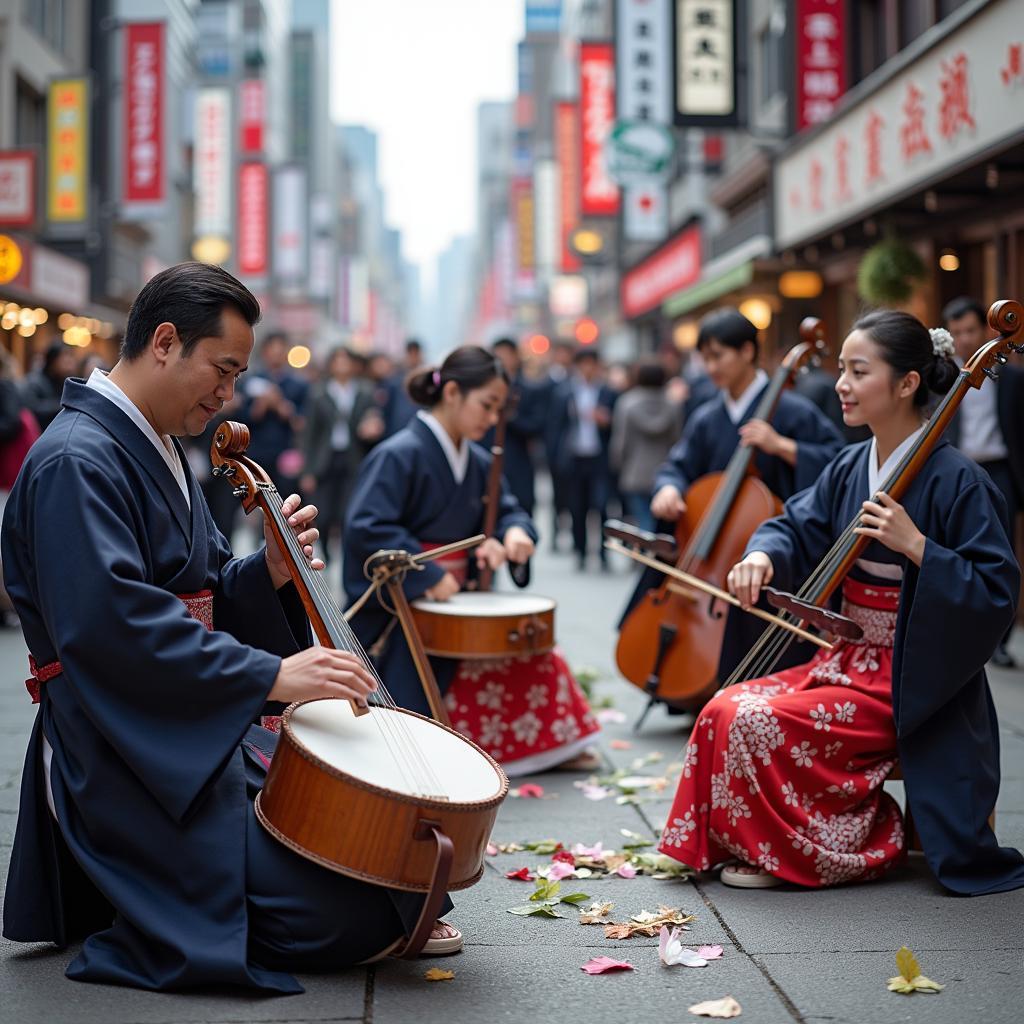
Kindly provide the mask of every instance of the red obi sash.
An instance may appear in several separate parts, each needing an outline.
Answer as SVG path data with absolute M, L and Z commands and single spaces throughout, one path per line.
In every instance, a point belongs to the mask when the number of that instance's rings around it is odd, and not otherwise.
M 209 630 L 213 630 L 213 591 L 205 590 L 195 593 L 175 595 L 184 603 L 189 614 L 192 618 L 201 623 Z M 34 705 L 39 703 L 41 684 L 61 674 L 63 670 L 60 660 L 38 666 L 33 656 L 29 654 L 29 665 L 31 677 L 24 682 Z
M 843 598 L 850 603 L 863 607 L 892 612 L 898 611 L 901 588 L 899 584 L 891 585 L 877 585 L 869 584 L 846 577 L 843 582 L 842 589 Z
M 468 552 L 464 550 L 447 554 L 434 560 L 434 563 L 453 576 L 461 588 L 465 585 L 468 576 L 469 558 Z M 425 553 L 444 546 L 452 542 L 438 543 L 420 541 L 420 546 Z

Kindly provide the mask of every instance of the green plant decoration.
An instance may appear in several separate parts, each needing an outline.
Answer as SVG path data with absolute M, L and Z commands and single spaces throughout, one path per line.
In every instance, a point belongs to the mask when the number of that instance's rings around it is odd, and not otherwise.
M 906 302 L 913 293 L 914 282 L 923 279 L 926 274 L 926 265 L 914 249 L 895 238 L 889 238 L 875 245 L 866 252 L 858 270 L 857 281 L 859 294 L 870 304 L 890 306 Z

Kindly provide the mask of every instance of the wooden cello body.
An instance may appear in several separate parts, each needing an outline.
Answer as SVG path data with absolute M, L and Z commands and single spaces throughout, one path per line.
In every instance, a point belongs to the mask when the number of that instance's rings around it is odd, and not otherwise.
M 689 710 L 701 707 L 719 687 L 717 673 L 728 609 L 722 602 L 667 578 L 659 586 L 647 592 L 628 615 L 621 628 L 615 657 L 620 671 L 627 680 L 647 692 L 651 699 Z M 686 510 L 677 525 L 678 568 L 723 590 L 729 570 L 737 563 L 756 527 L 782 510 L 781 502 L 753 472 L 753 449 L 739 447 L 724 471 L 709 474 L 692 483 L 685 496 Z M 801 342 L 792 349 L 776 372 L 754 416 L 758 419 L 770 420 L 782 392 L 800 368 L 824 349 L 824 330 L 819 320 L 807 317 L 800 326 Z

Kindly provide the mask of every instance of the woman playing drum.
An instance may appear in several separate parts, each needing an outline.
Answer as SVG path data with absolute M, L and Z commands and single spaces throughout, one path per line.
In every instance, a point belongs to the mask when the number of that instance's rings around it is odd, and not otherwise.
M 479 533 L 484 517 L 484 499 L 492 456 L 475 444 L 496 421 L 509 393 L 503 365 L 482 348 L 467 346 L 453 351 L 440 366 L 419 371 L 406 383 L 411 397 L 424 408 L 408 426 L 376 448 L 362 466 L 350 506 L 344 538 L 345 585 L 349 602 L 356 600 L 367 587 L 362 571 L 366 558 L 381 548 L 418 552 Z M 522 775 L 569 762 L 575 767 L 592 768 L 594 758 L 579 759 L 598 730 L 585 698 L 557 650 L 542 654 L 479 660 L 431 659 L 453 726 L 497 759 L 509 775 Z M 503 482 L 495 535 L 482 543 L 471 558 L 447 558 L 408 576 L 403 587 L 409 600 L 424 597 L 433 602 L 447 602 L 482 568 L 525 562 L 533 553 L 537 534 L 532 522 Z M 375 598 L 353 620 L 354 628 L 366 648 L 383 638 L 378 667 L 400 706 L 429 714 L 415 668 L 399 629 L 384 633 L 393 617 Z

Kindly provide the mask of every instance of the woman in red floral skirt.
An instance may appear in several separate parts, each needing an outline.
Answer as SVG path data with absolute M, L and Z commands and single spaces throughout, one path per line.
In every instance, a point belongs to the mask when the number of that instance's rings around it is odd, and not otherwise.
M 958 373 L 947 332 L 929 331 L 910 314 L 884 310 L 861 318 L 843 344 L 837 388 L 847 426 L 869 425 L 874 438 L 841 452 L 812 487 L 787 501 L 783 515 L 758 528 L 727 584 L 746 606 L 754 605 L 767 582 L 793 591 L 808 577 L 859 512 L 869 543 L 842 585 L 842 612 L 864 628 L 862 641 L 841 641 L 806 664 L 724 689 L 702 709 L 687 745 L 679 787 L 661 839 L 661 851 L 701 871 L 724 863 L 722 882 L 743 887 L 768 887 L 786 882 L 815 887 L 874 878 L 901 860 L 906 846 L 901 811 L 881 786 L 899 758 L 929 865 L 943 885 L 958 893 L 994 892 L 1024 885 L 1024 864 L 1018 851 L 999 847 L 988 823 L 999 779 L 997 724 L 983 669 L 1013 614 L 1021 574 L 1001 519 L 1001 496 L 984 471 L 946 442 L 940 440 L 899 504 L 878 489 L 921 434 L 929 391 L 948 392 Z

